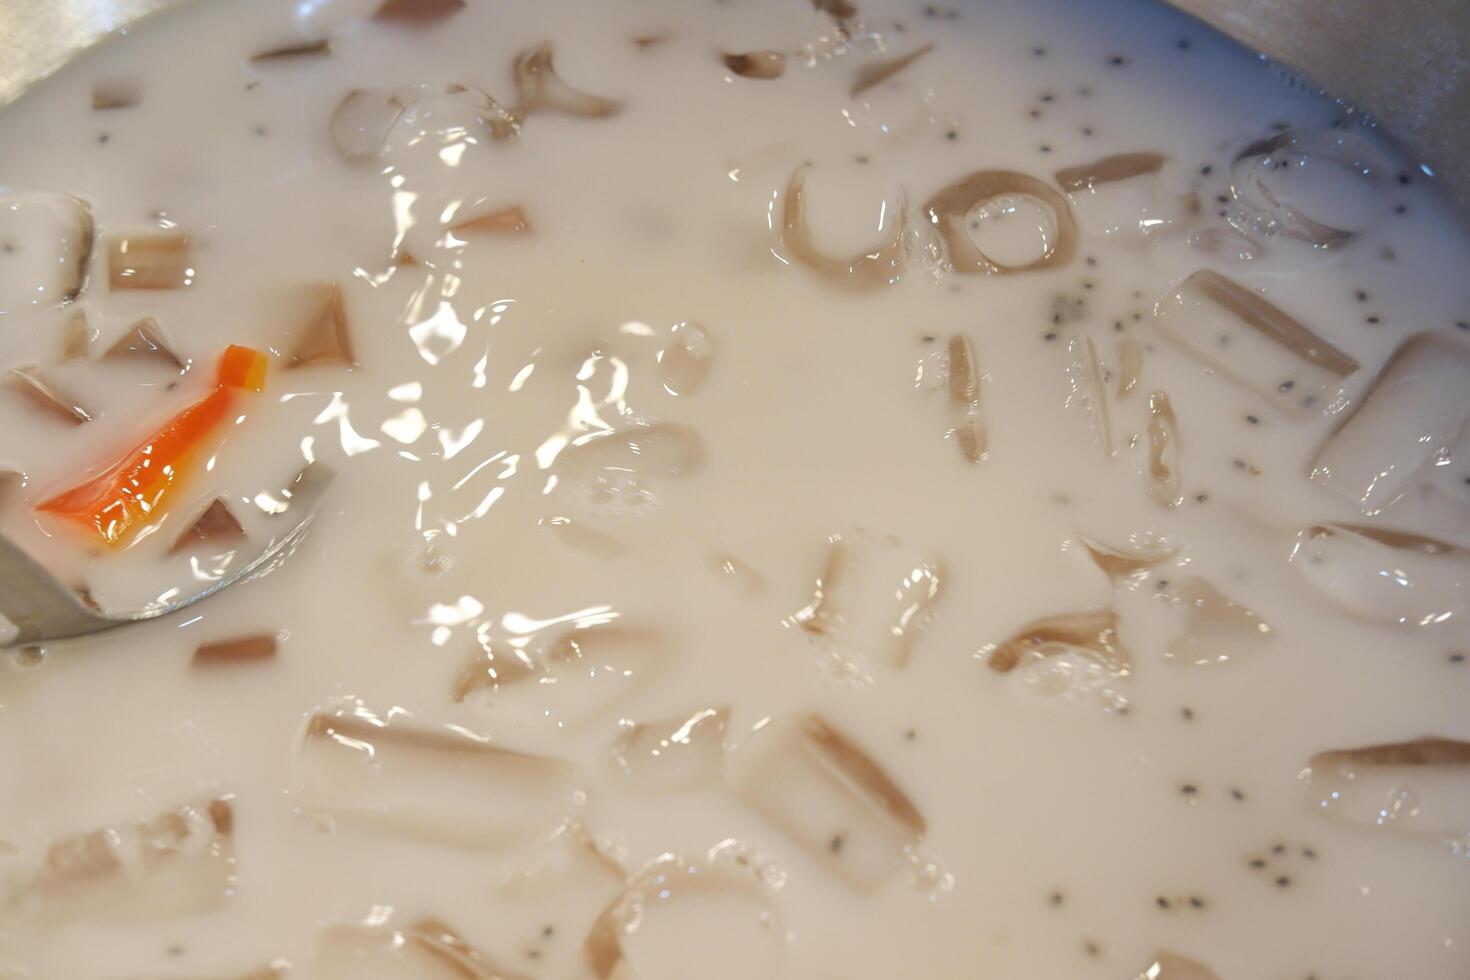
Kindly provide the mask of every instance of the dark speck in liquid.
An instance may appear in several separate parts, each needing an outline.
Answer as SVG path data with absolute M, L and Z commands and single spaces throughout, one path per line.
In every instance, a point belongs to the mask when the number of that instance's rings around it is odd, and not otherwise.
M 1107 62 L 1110 66 L 1118 67 L 1126 65 L 1128 63 L 1128 59 L 1124 56 L 1115 54 L 1108 57 Z

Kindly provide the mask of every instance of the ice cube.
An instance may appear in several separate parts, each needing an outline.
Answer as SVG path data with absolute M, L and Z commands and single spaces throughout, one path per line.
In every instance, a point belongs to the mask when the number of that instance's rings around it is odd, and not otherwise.
M 1312 416 L 1330 409 L 1344 380 L 1358 369 L 1360 363 L 1258 293 L 1210 269 L 1193 273 L 1154 306 L 1155 324 L 1166 337 L 1199 360 L 1266 398 L 1270 403 L 1297 416 Z
M 54 307 L 80 297 L 87 285 L 89 262 L 94 246 L 94 224 L 88 204 L 72 196 L 46 192 L 0 193 L 0 316 L 30 309 Z
M 814 857 L 861 891 L 875 889 L 907 867 L 906 854 L 923 839 L 927 827 L 917 808 L 879 765 L 849 738 L 817 715 L 803 714 L 765 722 L 735 754 L 728 775 L 731 788 L 740 799 L 772 821 Z
M 399 710 L 380 717 L 358 704 L 339 711 L 312 715 L 300 741 L 296 758 L 297 780 L 303 804 L 311 812 L 377 825 L 388 830 L 432 838 L 468 847 L 489 847 L 519 842 L 558 825 L 573 790 L 573 768 L 565 762 L 499 747 L 488 739 L 456 727 L 434 727 L 418 724 Z

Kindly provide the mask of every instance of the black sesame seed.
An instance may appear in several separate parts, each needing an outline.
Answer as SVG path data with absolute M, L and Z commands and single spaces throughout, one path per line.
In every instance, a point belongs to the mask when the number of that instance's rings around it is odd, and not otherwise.
M 1192 43 L 1190 39 L 1186 37 L 1179 39 L 1176 43 L 1176 48 L 1182 51 L 1186 51 L 1190 49 L 1192 45 Z
M 1408 185 L 1411 181 L 1411 176 L 1407 173 L 1400 173 L 1397 177 L 1397 182 L 1401 185 Z
M 1044 144 L 1039 146 L 1040 152 L 1045 153 L 1050 153 L 1051 149 L 1050 145 Z
M 1457 328 L 1461 330 L 1470 331 L 1470 321 L 1464 320 L 1460 320 L 1456 322 Z
M 1095 941 L 1088 940 L 1084 944 L 1084 950 L 1089 956 L 1096 957 L 1101 955 L 1101 946 Z
M 97 143 L 102 144 L 107 144 L 110 140 L 110 134 L 105 132 L 98 134 Z
M 1408 209 L 1407 204 L 1397 204 L 1394 210 L 1396 214 L 1400 214 L 1401 215 L 1406 213 Z
M 1365 318 L 1365 321 L 1370 324 L 1377 324 L 1381 322 L 1381 318 L 1376 315 L 1370 315 Z
M 543 928 L 542 933 L 542 938 L 549 938 L 554 935 L 554 926 L 548 925 Z
M 1262 869 L 1266 867 L 1266 860 L 1259 858 L 1254 858 L 1249 861 L 1249 866 L 1254 869 Z
M 861 165 L 869 164 L 869 157 L 865 155 L 859 155 L 855 158 L 855 162 Z
M 263 137 L 267 134 L 267 130 L 265 126 L 261 125 L 257 125 L 254 129 L 254 134 L 259 137 Z
M 1205 901 L 1198 896 L 1191 896 L 1189 899 L 1189 904 L 1196 909 L 1202 909 L 1205 905 Z
M 1230 203 L 1231 198 L 1229 196 L 1224 194 L 1216 195 L 1216 202 L 1222 204 L 1226 204 Z
M 1112 55 L 1107 59 L 1107 63 L 1112 66 L 1122 66 L 1127 64 L 1127 58 L 1122 55 Z
M 1036 57 L 1044 57 L 1047 53 L 1047 48 L 1039 46 L 1032 49 L 1032 55 Z
M 1043 336 L 1043 341 L 1050 342 L 1056 340 L 1058 335 L 1055 331 L 1045 333 Z
M 1248 423 L 1254 425 L 1259 424 L 1260 420 L 1256 415 L 1252 414 L 1248 414 L 1245 418 Z
M 1204 493 L 1199 493 L 1194 498 L 1197 503 L 1204 503 L 1208 501 L 1208 494 Z
M 1090 267 L 1095 267 L 1097 264 L 1097 259 L 1092 256 L 1086 256 L 1084 259 L 1085 264 Z
M 1201 167 L 1200 172 L 1201 176 L 1210 176 L 1213 172 L 1213 166 L 1208 164 Z
M 1290 877 L 1284 875 L 1276 878 L 1274 883 L 1279 887 L 1284 888 L 1289 886 L 1291 882 Z
M 1034 108 L 1028 111 L 1028 115 L 1033 119 L 1041 117 L 1042 113 L 1039 109 Z
M 1271 853 L 1274 855 L 1280 856 L 1285 854 L 1287 849 L 1284 844 L 1276 844 L 1271 849 Z
M 1369 295 L 1366 291 L 1358 290 L 1355 294 L 1355 298 L 1359 303 L 1365 302 L 1369 299 Z
M 1301 852 L 1302 856 L 1310 860 L 1315 859 L 1317 855 L 1316 851 L 1309 847 L 1302 847 Z
M 1231 788 L 1230 793 L 1233 799 L 1237 801 L 1244 801 L 1246 795 L 1239 788 Z
M 1193 784 L 1185 784 L 1180 787 L 1180 790 L 1183 795 L 1191 797 L 1197 795 L 1198 791 L 1198 787 Z
M 1050 103 L 1055 101 L 1055 94 L 1049 92 L 1041 94 L 1040 99 L 1041 103 Z
M 1076 90 L 1077 95 L 1085 98 L 1090 96 L 1094 93 L 1090 86 L 1083 85 L 1078 87 Z
M 1188 721 L 1192 721 L 1195 716 L 1193 709 L 1188 707 L 1181 708 L 1181 714 L 1184 720 Z
M 1048 898 L 1048 903 L 1054 907 L 1058 907 L 1064 904 L 1065 900 L 1065 894 L 1059 891 L 1053 891 Z
M 833 836 L 829 842 L 829 851 L 835 855 L 841 853 L 845 844 L 845 835 L 840 833 Z
M 946 132 L 945 137 L 948 140 L 952 141 L 957 140 L 959 135 L 956 130 L 951 129 Z
M 1282 382 L 1278 387 L 1278 391 L 1284 393 L 1292 390 L 1295 385 L 1294 380 L 1289 379 Z
M 1170 909 L 1170 901 L 1164 896 L 1158 896 L 1155 901 L 1157 906 L 1162 909 Z
M 910 728 L 905 731 L 904 736 L 905 740 L 910 742 L 915 740 L 917 736 L 917 733 L 915 729 Z
M 1465 662 L 1466 656 L 1464 653 L 1456 652 L 1450 654 L 1447 659 L 1450 663 L 1457 664 Z

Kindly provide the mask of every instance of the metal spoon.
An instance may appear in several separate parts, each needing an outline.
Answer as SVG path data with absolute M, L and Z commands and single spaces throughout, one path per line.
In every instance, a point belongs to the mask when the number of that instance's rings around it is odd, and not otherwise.
M 57 579 L 17 545 L 0 534 L 0 613 L 17 628 L 14 635 L 0 643 L 0 648 L 32 645 L 89 634 L 172 615 L 245 580 L 264 575 L 289 557 L 305 536 L 324 492 L 335 476 L 332 471 L 319 463 L 307 466 L 289 490 L 285 515 L 296 518 L 294 525 L 271 541 L 260 554 L 225 578 L 192 596 L 130 612 L 103 612 L 86 605 L 73 589 Z

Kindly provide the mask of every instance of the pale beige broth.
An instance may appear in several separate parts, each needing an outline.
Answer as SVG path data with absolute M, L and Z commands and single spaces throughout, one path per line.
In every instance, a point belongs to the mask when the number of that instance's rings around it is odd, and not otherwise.
M 438 11 L 420 24 L 375 17 L 377 0 L 218 0 L 160 15 L 90 53 L 0 114 L 0 462 L 2 530 L 107 610 L 197 591 L 259 550 L 281 528 L 283 491 L 308 462 L 336 474 L 306 538 L 283 565 L 169 620 L 5 653 L 0 663 L 0 978 L 384 977 L 1303 980 L 1459 980 L 1470 968 L 1470 452 L 1470 314 L 1464 226 L 1433 178 L 1356 117 L 1177 15 L 1140 2 L 829 3 L 783 0 L 396 4 Z M 266 351 L 267 383 L 207 445 L 145 530 L 119 548 L 37 506 L 100 470 L 206 391 L 227 344 Z M 160 228 L 188 233 L 190 255 L 178 289 L 134 289 L 108 275 L 111 242 Z M 302 347 L 327 283 L 338 285 L 347 346 Z M 90 416 L 79 423 L 22 396 L 13 369 L 31 369 Z M 565 90 L 518 86 L 513 63 L 546 41 Z M 172 546 L 219 499 L 244 536 Z M 105 356 L 145 316 L 174 356 Z M 985 201 L 944 190 L 983 170 L 1024 175 L 982 179 Z M 209 645 L 262 635 L 250 655 L 210 656 Z M 254 54 L 320 41 L 324 50 L 253 61 Z

